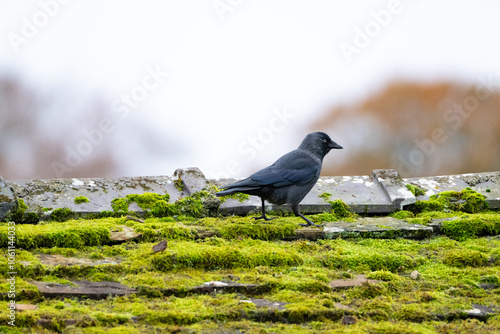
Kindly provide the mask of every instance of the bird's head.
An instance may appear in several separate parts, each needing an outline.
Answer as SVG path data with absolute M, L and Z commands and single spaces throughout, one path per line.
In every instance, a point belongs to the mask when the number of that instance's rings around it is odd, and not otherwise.
M 307 135 L 300 145 L 298 149 L 303 149 L 308 151 L 317 155 L 322 159 L 331 149 L 342 149 L 344 148 L 332 140 L 328 135 L 322 132 L 315 132 Z

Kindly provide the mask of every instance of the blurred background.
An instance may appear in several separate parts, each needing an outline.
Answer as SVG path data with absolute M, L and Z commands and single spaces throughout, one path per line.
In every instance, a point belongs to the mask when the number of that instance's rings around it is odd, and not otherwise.
M 221 0 L 187 1 L 42 0 L 17 2 L 0 0 L 0 176 L 6 179 L 172 175 L 176 168 L 197 166 L 209 177 L 244 177 L 270 164 L 283 154 L 297 147 L 308 132 L 325 131 L 345 149 L 332 151 L 324 160 L 323 175 L 366 175 L 376 168 L 395 168 L 405 177 L 500 170 L 500 45 L 496 39 L 500 30 L 500 2 L 490 1 L 339 1 L 321 0 L 305 1 Z

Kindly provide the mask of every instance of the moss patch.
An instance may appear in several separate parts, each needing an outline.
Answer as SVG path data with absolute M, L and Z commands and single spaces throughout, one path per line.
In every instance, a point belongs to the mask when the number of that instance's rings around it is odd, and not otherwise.
M 66 208 L 60 208 L 53 210 L 50 216 L 52 220 L 56 221 L 61 222 L 74 218 L 75 218 L 75 214 L 71 209 L 64 207 Z
M 470 213 L 477 213 L 486 210 L 488 207 L 485 196 L 469 188 L 466 188 L 461 191 L 446 191 L 435 195 L 431 195 L 428 201 L 417 201 L 413 207 L 415 212 L 444 211 L 446 212 L 459 211 Z
M 113 199 L 111 205 L 115 213 L 128 213 L 130 203 L 136 203 L 144 212 L 146 217 L 180 217 L 188 216 L 198 218 L 216 214 L 220 203 L 220 199 L 216 198 L 211 188 L 208 190 L 203 190 L 179 199 L 174 203 L 169 203 L 170 195 L 166 194 L 162 195 L 154 193 L 134 194 L 130 194 L 123 198 L 117 198 Z
M 76 198 L 75 196 L 74 202 L 75 204 L 79 204 L 86 203 L 90 202 L 88 198 L 84 196 L 77 196 Z
M 406 184 L 407 189 L 415 196 L 418 196 L 425 195 L 425 189 L 414 184 Z
M 427 224 L 433 219 L 455 217 L 452 221 L 443 222 L 443 235 L 423 240 L 361 238 L 325 240 L 291 240 L 302 221 L 296 217 L 280 217 L 269 222 L 256 221 L 248 217 L 217 217 L 218 202 L 213 200 L 214 189 L 206 189 L 185 200 L 171 203 L 166 195 L 127 196 L 114 201 L 115 215 L 125 214 L 133 202 L 145 211 L 144 222 L 115 218 L 84 219 L 16 225 L 16 277 L 17 303 L 37 305 L 38 309 L 16 312 L 16 322 L 18 333 L 54 333 L 78 331 L 84 333 L 214 332 L 277 333 L 467 333 L 500 332 L 500 317 L 495 313 L 484 321 L 465 319 L 473 304 L 500 307 L 500 241 L 496 235 L 500 232 L 499 212 L 490 212 L 465 194 L 450 199 L 449 204 L 438 197 L 433 199 L 443 204 L 442 211 L 417 210 L 396 212 L 391 216 L 411 222 Z M 33 280 L 66 284 L 82 280 L 117 282 L 138 290 L 137 294 L 124 297 L 112 296 L 102 300 L 74 297 L 46 298 L 29 282 Z M 351 219 L 353 215 L 342 202 L 332 201 L 332 211 L 310 216 L 313 221 Z M 381 282 L 344 289 L 332 289 L 329 284 L 334 280 L 355 278 L 359 273 Z M 191 288 L 211 284 L 227 284 L 235 282 L 255 286 L 249 289 L 204 292 Z M 110 239 L 111 231 L 119 231 L 125 225 L 142 234 L 140 238 L 117 244 Z M 1 290 L 7 290 L 8 257 L 0 257 Z M 48 254 L 71 258 L 73 265 L 52 265 L 45 262 Z M 7 308 L 0 310 L 0 332 L 9 330 Z M 281 308 L 258 307 L 252 300 L 280 301 Z M 7 223 L 0 223 L 0 246 L 7 247 Z M 160 240 L 168 240 L 167 248 L 157 254 L 152 247 Z M 410 272 L 419 271 L 419 280 L 411 279 Z M 481 213 L 464 212 L 477 210 Z

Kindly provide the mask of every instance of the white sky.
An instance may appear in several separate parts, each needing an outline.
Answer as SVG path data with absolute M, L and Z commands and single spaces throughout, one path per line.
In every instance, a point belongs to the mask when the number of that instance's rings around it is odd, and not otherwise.
M 176 168 L 198 166 L 208 176 L 221 176 L 225 172 L 234 177 L 242 177 L 271 163 L 282 154 L 296 147 L 308 131 L 305 127 L 319 115 L 328 111 L 331 107 L 364 97 L 383 87 L 389 81 L 400 78 L 422 80 L 454 79 L 475 83 L 479 76 L 490 75 L 500 79 L 500 42 L 500 1 L 433 1 L 429 0 L 373 1 L 321 1 L 205 0 L 201 1 L 53 0 L 26 1 L 0 0 L 0 74 L 11 71 L 18 72 L 35 87 L 72 86 L 85 92 L 98 92 L 113 102 L 142 85 L 149 67 L 169 74 L 156 86 L 152 80 L 147 81 L 153 87 L 131 113 L 141 112 L 153 127 L 158 127 L 177 139 L 185 151 L 181 156 L 157 158 L 154 164 L 147 161 L 130 161 L 123 157 L 125 175 L 171 175 Z M 355 46 L 356 36 L 358 43 L 366 43 L 348 60 L 340 49 L 343 42 Z M 275 119 L 275 109 L 293 115 L 285 123 Z M 253 147 L 248 137 L 261 134 L 260 141 Z M 347 149 L 350 145 L 330 132 L 331 137 Z M 358 35 L 360 30 L 372 35 L 368 42 Z M 334 152 L 342 160 L 342 152 Z

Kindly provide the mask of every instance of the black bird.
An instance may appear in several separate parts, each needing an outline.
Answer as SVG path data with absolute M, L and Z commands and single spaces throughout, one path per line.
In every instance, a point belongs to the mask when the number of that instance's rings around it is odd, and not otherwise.
M 266 216 L 264 202 L 266 200 L 274 204 L 282 205 L 286 203 L 291 204 L 291 208 L 296 216 L 298 216 L 305 220 L 308 224 L 300 224 L 304 226 L 316 225 L 299 212 L 299 204 L 316 183 L 320 175 L 323 159 L 328 152 L 332 149 L 342 149 L 342 147 L 330 139 L 328 135 L 322 132 L 315 132 L 307 135 L 298 148 L 284 155 L 271 165 L 253 174 L 248 178 L 220 188 L 226 189 L 215 194 L 220 197 L 237 193 L 243 193 L 260 197 L 262 202 L 262 216 L 252 218 L 257 219 L 271 220 Z

